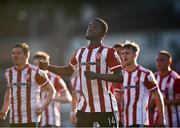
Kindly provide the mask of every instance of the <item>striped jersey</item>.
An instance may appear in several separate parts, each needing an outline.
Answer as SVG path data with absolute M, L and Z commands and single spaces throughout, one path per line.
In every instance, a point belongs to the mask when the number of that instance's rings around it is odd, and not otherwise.
M 119 69 L 117 68 L 121 69 L 120 60 L 118 55 L 113 48 L 111 48 L 107 47 L 102 44 L 99 44 L 95 46 L 89 46 L 78 49 L 71 59 L 70 64 L 73 68 L 79 68 L 80 82 L 81 91 L 80 98 L 77 109 L 86 112 L 108 112 L 117 111 L 117 103 L 114 95 L 110 90 L 111 82 L 108 82 L 103 80 L 97 79 L 93 80 L 89 79 L 86 79 L 84 75 L 84 71 L 91 71 L 97 73 L 105 74 L 109 74 L 113 71 Z
M 70 83 L 71 81 L 71 92 L 75 92 L 77 95 L 79 100 L 80 94 L 80 80 L 79 73 L 77 73 L 75 74 L 71 77 Z
M 180 76 L 176 72 L 172 70 L 165 76 L 161 76 L 159 72 L 156 72 L 155 75 L 157 81 L 160 89 L 163 95 L 164 99 L 169 100 L 171 100 L 180 99 Z M 167 125 L 167 126 L 172 127 L 179 127 L 180 125 L 180 105 L 176 106 L 177 105 L 165 105 L 165 117 Z M 156 107 L 156 111 L 154 115 L 154 123 L 156 123 L 158 116 L 158 112 Z
M 46 73 L 45 72 L 30 64 L 27 64 L 23 69 L 19 70 L 14 67 L 12 67 L 6 70 L 5 75 L 5 76 L 7 83 L 7 88 L 8 86 L 11 90 L 10 105 L 10 123 L 20 124 L 22 123 L 26 123 L 37 122 L 39 121 L 37 116 L 36 115 L 36 111 L 35 113 L 36 108 L 41 106 L 40 97 L 40 88 L 47 84 L 49 81 L 49 80 Z
M 121 101 L 118 105 L 119 118 L 119 122 L 122 123 L 123 123 L 123 92 L 124 94 L 123 89 L 123 84 L 121 83 L 113 83 L 112 85 L 112 89 L 111 89 L 113 93 L 119 93 L 121 97 L 120 96 L 121 100 Z
M 157 83 L 153 74 L 150 70 L 146 69 L 141 66 L 137 66 L 137 67 L 134 71 L 130 72 L 125 69 L 127 68 L 125 68 L 123 73 L 124 77 L 123 87 L 124 89 L 124 125 L 126 126 L 137 125 L 135 124 L 144 125 L 149 125 L 148 112 L 147 107 L 149 99 L 150 93 L 158 88 Z
M 46 110 L 42 113 L 41 120 L 41 126 L 45 126 L 50 125 L 55 126 L 59 126 L 61 125 L 60 110 L 60 102 L 56 101 L 52 101 L 45 109 Z M 51 72 L 48 72 L 48 76 L 50 80 L 54 86 L 54 89 L 55 87 L 57 93 L 59 94 L 57 95 L 61 95 L 62 92 L 65 91 L 66 85 L 63 79 L 59 76 Z M 46 101 L 47 93 L 45 90 L 44 92 L 42 87 L 41 96 L 41 100 L 43 104 Z

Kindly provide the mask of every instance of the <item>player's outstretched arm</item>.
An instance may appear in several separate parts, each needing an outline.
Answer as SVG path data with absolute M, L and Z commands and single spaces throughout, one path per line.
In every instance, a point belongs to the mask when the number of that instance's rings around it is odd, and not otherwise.
M 122 83 L 123 81 L 123 75 L 121 70 L 120 69 L 116 69 L 118 70 L 115 70 L 113 74 L 102 74 L 89 71 L 90 72 L 85 71 L 84 74 L 86 78 L 93 79 L 99 79 L 111 82 L 115 82 Z
M 157 89 L 152 92 L 152 94 L 155 98 L 156 104 L 158 109 L 159 115 L 159 117 L 156 125 L 159 126 L 165 126 L 165 113 L 164 104 L 163 97 L 158 87 Z
M 47 92 L 47 96 L 45 101 L 43 105 L 42 103 L 42 106 L 36 109 L 36 113 L 37 115 L 41 115 L 42 113 L 52 100 L 53 99 L 56 92 L 55 89 L 51 83 L 50 81 L 49 84 L 48 82 L 45 86 L 44 84 L 43 90 Z
M 72 74 L 74 71 L 72 67 L 72 66 L 69 65 L 65 66 L 59 66 L 51 65 L 46 61 L 40 60 L 39 65 L 40 69 L 44 70 L 48 70 L 58 75 L 63 76 L 61 75 L 68 76 L 72 75 Z

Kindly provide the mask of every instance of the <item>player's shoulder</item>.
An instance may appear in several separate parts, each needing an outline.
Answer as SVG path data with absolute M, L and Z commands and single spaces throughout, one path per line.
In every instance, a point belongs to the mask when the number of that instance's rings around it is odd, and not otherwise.
M 116 50 L 112 47 L 104 43 L 102 43 L 102 47 L 109 50 L 115 51 Z
M 154 76 L 157 77 L 159 75 L 159 71 L 155 71 L 157 72 L 154 72 Z
M 34 65 L 30 64 L 28 66 L 31 70 L 38 71 L 39 69 L 40 68 Z
M 5 72 L 9 72 L 9 71 L 13 70 L 14 67 L 12 67 L 14 66 L 10 67 L 6 69 L 5 68 Z
M 55 78 L 60 77 L 60 76 L 52 72 L 48 71 L 48 76 Z
M 173 69 L 170 73 L 171 77 L 175 79 L 180 79 L 180 75 L 175 71 Z
M 140 65 L 139 66 L 139 70 L 144 73 L 147 74 L 153 73 L 152 72 L 152 71 Z

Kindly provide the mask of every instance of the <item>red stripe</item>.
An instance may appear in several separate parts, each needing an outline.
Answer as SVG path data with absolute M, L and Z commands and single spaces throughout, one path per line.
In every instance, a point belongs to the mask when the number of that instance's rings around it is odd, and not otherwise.
M 167 105 L 168 117 L 169 121 L 169 125 L 167 126 L 173 126 L 172 121 L 172 115 L 171 106 L 169 105 Z M 169 76 L 167 81 L 167 85 L 165 89 L 165 96 L 168 101 L 169 99 L 169 90 L 168 92 L 171 78 L 171 76 Z
M 45 115 L 46 121 L 46 125 L 48 125 L 49 121 L 49 117 L 48 108 L 49 106 L 45 108 L 45 113 L 46 117 Z
M 129 126 L 129 114 L 128 110 L 130 103 L 130 98 L 131 94 L 130 93 L 130 89 L 131 79 L 132 73 L 128 73 L 128 79 L 127 92 L 128 99 L 126 109 L 126 125 Z
M 140 85 L 140 78 L 141 72 L 142 71 L 138 70 L 137 77 L 138 79 L 135 84 L 136 84 L 135 98 L 135 100 L 133 106 L 133 124 L 138 124 L 136 123 L 137 119 L 136 117 L 137 115 L 137 103 L 139 99 L 139 93 L 140 89 L 139 91 Z
M 114 112 L 114 107 L 113 107 L 111 94 L 109 94 L 109 96 L 111 107 L 112 112 Z M 107 80 L 106 82 L 106 87 L 107 91 L 109 91 L 108 84 Z M 106 74 L 108 74 L 108 66 L 106 64 Z
M 85 111 L 87 104 L 86 100 L 82 92 L 82 80 L 81 73 L 82 75 L 81 63 L 82 55 L 85 49 L 84 47 L 81 51 L 81 52 L 78 58 L 79 64 L 79 71 L 80 85 L 80 97 L 83 96 L 85 100 L 83 104 L 83 106 L 81 110 L 84 111 Z M 79 97 L 79 101 L 78 104 L 80 102 L 80 98 Z
M 28 123 L 32 122 L 31 111 L 31 102 L 30 104 L 31 100 L 31 70 L 32 72 L 31 68 L 28 68 L 27 75 L 28 75 L 27 78 L 27 83 L 26 96 L 26 101 L 27 105 L 26 103 L 27 115 L 27 121 Z
M 89 100 L 90 110 L 91 112 L 95 112 L 94 104 L 93 100 L 94 102 L 93 97 L 91 83 L 91 79 L 86 79 L 87 87 L 88 94 Z M 88 53 L 86 61 L 87 65 L 86 66 L 86 71 L 90 71 L 90 63 L 89 65 L 92 53 L 92 50 L 94 50 L 90 48 Z
M 13 91 L 12 78 L 12 68 L 9 72 L 10 81 L 9 79 L 11 86 L 11 99 L 12 111 L 11 109 L 12 113 L 12 123 L 14 123 L 14 102 Z
M 21 81 L 22 71 L 17 71 L 17 103 L 18 117 L 18 123 L 22 124 L 20 123 L 22 123 L 22 118 L 21 105 L 22 105 L 21 100 Z
M 100 102 L 101 112 L 105 112 L 106 111 L 105 108 L 104 93 L 103 95 L 102 81 L 98 79 L 97 80 L 98 86 L 99 98 Z M 101 73 L 100 69 L 101 65 L 101 57 L 99 58 L 96 57 L 96 64 L 97 62 L 96 69 L 96 73 Z M 96 55 L 100 54 L 103 55 L 101 53 L 103 49 L 103 47 L 101 46 L 98 51 Z

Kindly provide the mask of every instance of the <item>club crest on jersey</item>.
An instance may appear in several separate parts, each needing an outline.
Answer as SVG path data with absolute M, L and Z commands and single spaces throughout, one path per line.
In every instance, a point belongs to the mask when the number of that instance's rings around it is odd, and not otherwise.
M 137 83 L 139 78 L 136 76 L 134 78 L 134 82 Z
M 101 54 L 99 53 L 96 54 L 96 58 L 98 61 L 101 57 Z
M 29 74 L 25 74 L 25 80 L 27 80 L 31 77 L 30 76 Z

